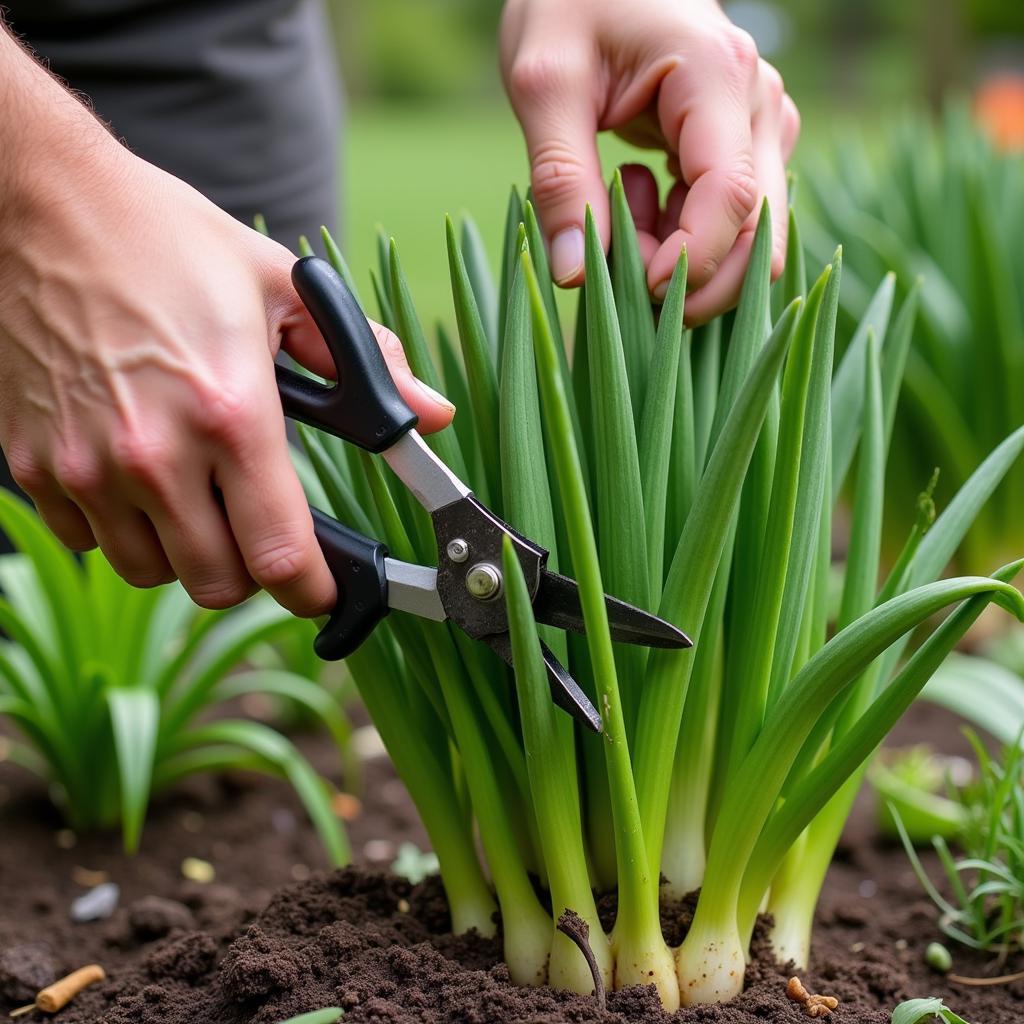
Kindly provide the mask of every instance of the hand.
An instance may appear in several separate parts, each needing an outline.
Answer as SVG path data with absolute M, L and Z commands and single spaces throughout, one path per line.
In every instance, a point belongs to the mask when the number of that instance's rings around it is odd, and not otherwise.
M 762 198 L 768 197 L 773 223 L 772 275 L 782 273 L 788 228 L 785 166 L 799 133 L 799 116 L 776 70 L 759 58 L 753 39 L 730 23 L 714 0 L 507 0 L 500 34 L 503 79 L 527 140 L 536 209 L 549 244 L 553 278 L 561 285 L 579 285 L 583 276 L 583 223 L 586 204 L 591 206 L 606 249 L 611 235 L 608 200 L 596 144 L 597 131 L 613 130 L 634 144 L 664 150 L 675 182 L 661 210 L 655 179 L 648 168 L 633 164 L 623 168 L 623 183 L 637 227 L 651 294 L 662 298 L 683 245 L 688 253 L 687 322 L 701 323 L 731 307 L 738 298 Z
M 179 578 L 196 603 L 213 608 L 233 606 L 261 586 L 295 614 L 315 616 L 332 608 L 336 587 L 314 537 L 310 513 L 289 457 L 272 361 L 280 345 L 313 372 L 334 376 L 329 354 L 289 281 L 294 257 L 283 247 L 228 217 L 187 185 L 129 154 L 96 125 L 90 137 L 75 136 L 72 155 L 57 161 L 42 157 L 0 221 L 0 440 L 16 480 L 32 498 L 45 522 L 67 546 L 80 551 L 99 545 L 119 575 L 145 588 Z M 414 379 L 397 338 L 380 325 L 372 325 L 397 384 L 427 432 L 449 423 L 454 408 Z

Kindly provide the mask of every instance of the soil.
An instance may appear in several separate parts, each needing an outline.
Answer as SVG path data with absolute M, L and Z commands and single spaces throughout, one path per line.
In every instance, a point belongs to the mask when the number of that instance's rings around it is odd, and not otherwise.
M 327 872 L 316 838 L 287 786 L 245 776 L 191 781 L 153 804 L 140 857 L 121 855 L 116 835 L 75 838 L 62 829 L 39 784 L 10 764 L 0 763 L 0 1012 L 30 1001 L 37 988 L 86 962 L 102 963 L 109 979 L 83 992 L 56 1017 L 63 1024 L 273 1024 L 293 1015 L 332 1004 L 344 1008 L 346 1022 L 404 1024 L 512 1024 L 708 1022 L 712 1024 L 794 1024 L 811 1019 L 784 994 L 791 972 L 773 963 L 763 926 L 757 932 L 745 993 L 729 1004 L 664 1015 L 651 989 L 636 988 L 610 994 L 603 1012 L 592 998 L 511 986 L 496 941 L 452 936 L 440 886 L 433 877 L 416 886 L 385 871 L 402 839 L 426 845 L 412 806 L 382 758 L 367 763 L 363 809 L 348 826 L 358 867 Z M 829 1020 L 839 1024 L 884 1024 L 897 1001 L 936 994 L 973 1024 L 1020 1024 L 1024 1019 L 1024 983 L 983 988 L 953 984 L 924 965 L 923 950 L 939 934 L 935 909 L 922 893 L 901 849 L 878 840 L 870 801 L 862 798 L 843 840 L 820 901 L 811 969 L 801 975 L 807 990 L 840 1000 Z M 935 709 L 915 705 L 893 739 L 898 745 L 928 739 L 950 753 L 968 753 L 952 719 Z M 78 925 L 69 918 L 70 902 L 103 877 L 121 886 L 119 908 L 107 919 Z M 1024 962 L 995 967 L 988 959 L 950 944 L 957 974 L 982 976 L 1023 969 Z M 321 770 L 336 776 L 337 755 L 323 738 L 305 737 L 299 744 Z M 693 900 L 664 913 L 666 938 L 678 943 L 689 922 Z M 182 877 L 182 860 L 199 857 L 213 865 L 215 880 L 202 884 Z M 601 911 L 612 920 L 615 899 L 606 897 Z

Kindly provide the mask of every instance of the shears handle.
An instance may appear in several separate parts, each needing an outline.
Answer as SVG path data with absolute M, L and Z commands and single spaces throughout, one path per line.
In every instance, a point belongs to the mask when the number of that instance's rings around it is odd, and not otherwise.
M 327 621 L 315 638 L 314 649 L 320 658 L 331 661 L 345 658 L 360 646 L 389 611 L 388 588 L 385 565 L 388 550 L 385 545 L 345 526 L 317 509 L 311 509 L 316 537 L 338 587 L 338 600 Z
M 417 424 L 417 418 L 399 394 L 376 340 L 355 298 L 329 263 L 313 256 L 300 259 L 292 269 L 292 282 L 325 341 L 336 368 L 337 384 L 327 385 L 278 365 L 274 367 L 284 414 L 375 453 L 386 450 Z M 315 652 L 325 660 L 341 660 L 359 647 L 389 610 L 385 561 L 388 551 L 382 542 L 363 536 L 316 509 L 311 508 L 316 536 L 338 588 L 338 602 L 314 641 Z
M 374 336 L 360 307 L 340 276 L 326 260 L 311 256 L 297 260 L 292 270 L 292 282 L 321 334 L 335 364 L 337 383 L 329 386 L 281 366 L 274 367 L 284 415 L 330 433 L 373 453 L 383 452 L 417 425 L 418 419 L 400 395 Z

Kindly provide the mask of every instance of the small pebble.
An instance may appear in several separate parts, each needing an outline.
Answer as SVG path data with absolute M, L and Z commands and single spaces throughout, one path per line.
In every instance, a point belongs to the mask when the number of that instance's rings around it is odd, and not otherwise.
M 395 857 L 395 845 L 391 840 L 383 839 L 373 839 L 366 842 L 363 848 L 363 852 L 367 860 L 378 862 L 388 861 L 389 863 Z
M 85 888 L 93 888 L 106 882 L 110 879 L 106 871 L 90 869 L 77 865 L 72 869 L 72 880 L 77 884 Z
M 878 888 L 877 884 L 874 880 L 868 879 L 864 879 L 858 886 L 858 893 L 861 898 L 870 898 L 876 895 Z
M 358 728 L 353 732 L 350 741 L 355 752 L 362 761 L 386 756 L 386 749 L 376 728 L 371 725 L 367 725 Z
M 397 908 L 400 913 L 408 913 L 410 910 L 410 906 L 409 901 L 403 898 L 400 898 L 397 903 Z
M 216 872 L 212 864 L 202 859 L 194 857 L 186 857 L 181 864 L 181 874 L 188 880 L 202 884 L 208 884 L 214 880 Z
M 311 870 L 307 865 L 300 863 L 294 863 L 290 870 L 291 877 L 296 881 L 302 882 L 308 880 L 311 875 Z
M 271 814 L 271 823 L 276 832 L 282 835 L 290 835 L 294 833 L 297 825 L 297 821 L 295 816 L 288 808 L 275 808 Z
M 110 917 L 116 910 L 121 892 L 117 883 L 107 882 L 93 888 L 83 895 L 72 902 L 70 909 L 70 915 L 73 921 L 81 923 L 105 919 Z
M 344 792 L 337 792 L 332 798 L 331 802 L 332 810 L 338 818 L 348 822 L 355 820 L 360 814 L 362 810 L 362 802 L 352 794 Z
M 949 972 L 952 966 L 952 958 L 948 949 L 940 943 L 936 942 L 932 942 L 925 948 L 924 959 L 927 965 L 938 973 L 944 974 Z
M 895 948 L 900 951 L 904 951 L 908 948 L 908 943 L 906 939 L 901 938 L 895 941 Z
M 851 952 L 858 953 L 862 952 L 865 947 L 865 943 L 859 941 L 851 944 L 850 948 Z
M 181 825 L 184 830 L 193 834 L 198 834 L 203 830 L 204 824 L 204 818 L 200 813 L 193 811 L 188 811 L 183 814 L 181 818 Z
M 55 841 L 58 847 L 65 850 L 70 850 L 77 844 L 77 838 L 74 832 L 69 829 L 60 829 L 55 834 Z

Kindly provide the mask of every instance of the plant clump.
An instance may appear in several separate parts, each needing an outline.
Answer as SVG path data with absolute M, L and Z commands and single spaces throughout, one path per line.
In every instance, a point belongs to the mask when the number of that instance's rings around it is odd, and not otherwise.
M 512 192 L 497 286 L 474 227 L 446 224 L 457 336 L 439 327 L 434 360 L 393 240 L 381 239 L 379 267 L 370 275 L 380 318 L 403 339 L 415 375 L 457 403 L 454 425 L 428 441 L 491 509 L 550 551 L 549 566 L 578 580 L 586 636 L 538 627 L 516 559 L 506 557 L 505 586 L 515 671 L 450 626 L 393 613 L 348 662 L 358 688 L 429 831 L 456 930 L 494 934 L 499 907 L 505 959 L 514 982 L 594 992 L 588 959 L 556 923 L 570 909 L 587 925 L 589 947 L 606 989 L 654 984 L 665 1007 L 726 1000 L 741 991 L 754 921 L 763 908 L 772 913 L 776 955 L 806 966 L 814 905 L 869 756 L 955 644 L 990 602 L 1024 618 L 1024 600 L 1011 584 L 1021 561 L 981 577 L 939 578 L 970 525 L 1024 447 L 1024 427 L 1002 439 L 927 530 L 915 521 L 889 574 L 880 575 L 886 461 L 913 324 L 913 302 L 905 303 L 891 322 L 869 312 L 834 366 L 842 255 L 838 250 L 809 287 L 795 223 L 785 274 L 771 285 L 769 214 L 762 212 L 738 309 L 698 329 L 685 329 L 685 252 L 661 308 L 652 308 L 622 182 L 615 177 L 610 260 L 587 217 L 585 282 L 573 331 L 563 330 L 534 209 Z M 317 479 L 310 500 L 365 533 L 385 538 L 394 557 L 437 565 L 431 524 L 381 460 L 307 429 L 303 442 Z M 603 600 L 605 591 L 670 620 L 696 641 L 689 652 L 612 645 Z M 541 662 L 541 639 L 568 668 L 603 714 L 604 735 L 586 734 L 552 704 Z M 850 536 L 838 609 L 830 614 L 834 509 L 849 478 L 853 495 Z M 659 903 L 701 889 L 692 925 L 680 948 L 669 948 L 660 928 Z M 594 892 L 617 888 L 617 915 L 610 933 L 601 926 Z M 909 633 L 928 622 L 928 637 L 904 660 Z M 353 278 L 327 235 L 327 254 L 350 283 Z

